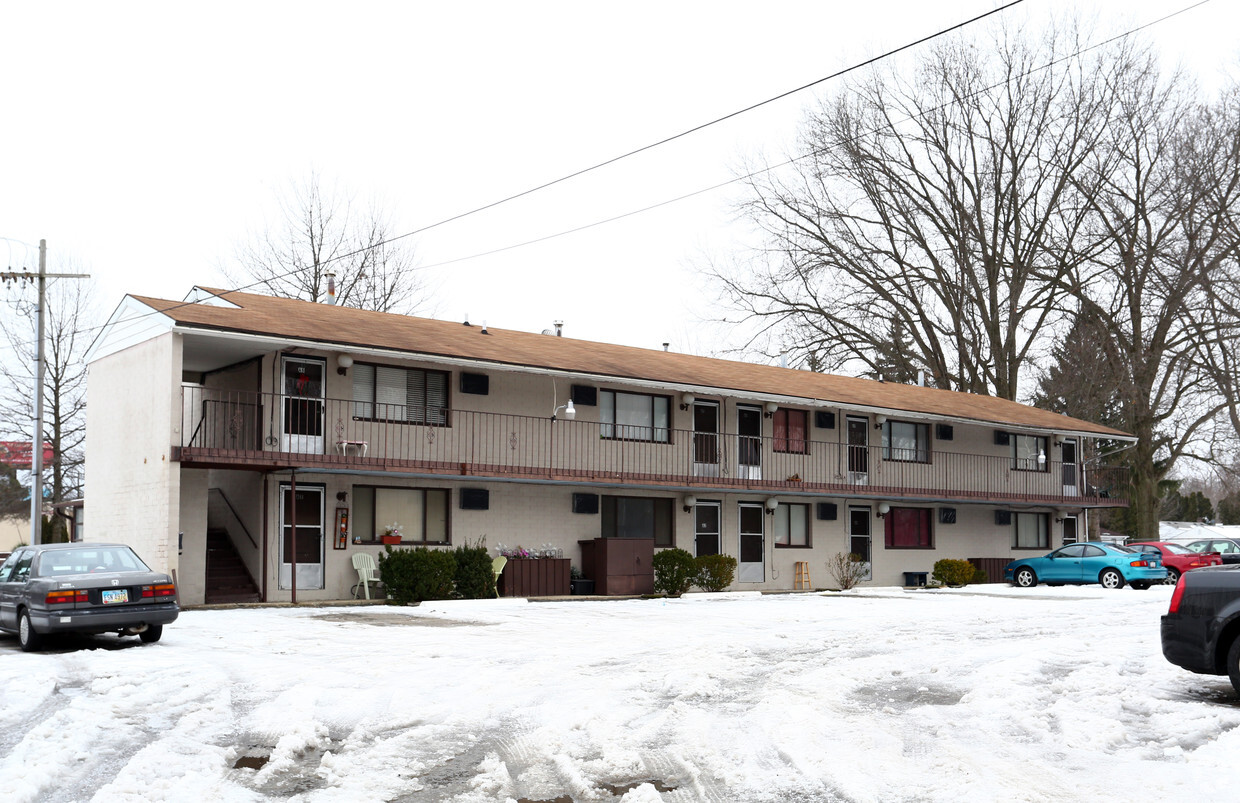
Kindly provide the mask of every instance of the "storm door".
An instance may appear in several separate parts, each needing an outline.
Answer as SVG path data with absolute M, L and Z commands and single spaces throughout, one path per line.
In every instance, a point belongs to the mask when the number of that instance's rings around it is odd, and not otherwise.
M 1078 542 L 1079 538 L 1077 532 L 1077 518 L 1073 516 L 1068 516 L 1063 518 L 1062 523 L 1062 543 L 1066 545 Z
M 694 547 L 696 556 L 721 554 L 721 505 L 717 502 L 699 502 L 694 506 L 695 538 Z
M 719 403 L 711 401 L 695 401 L 693 407 L 693 476 L 716 477 L 720 475 L 719 422 L 720 414 Z
M 848 523 L 849 529 L 849 549 L 851 554 L 855 554 L 862 559 L 865 569 L 864 575 L 861 579 L 872 580 L 872 538 L 871 531 L 872 513 L 870 507 L 850 507 Z
M 857 485 L 868 485 L 868 449 L 869 419 L 849 416 L 847 420 L 847 445 L 849 478 L 851 483 Z
M 324 492 L 321 486 L 305 486 L 298 484 L 296 491 L 296 565 L 298 590 L 324 589 L 324 533 L 323 528 Z M 282 590 L 291 588 L 294 541 L 293 537 L 294 495 L 289 484 L 280 484 L 280 559 L 279 586 Z
M 1061 449 L 1063 496 L 1079 496 L 1078 481 L 1079 472 L 1078 468 L 1077 443 L 1076 439 L 1064 439 Z
M 740 503 L 739 508 L 739 551 L 738 582 L 760 583 L 765 581 L 764 504 Z
M 308 454 L 324 454 L 324 382 L 325 364 L 323 360 L 309 358 L 285 356 L 282 361 L 282 428 L 281 451 Z
M 762 413 L 760 408 L 738 405 L 737 410 L 737 433 L 738 475 L 739 479 L 761 480 L 762 427 Z

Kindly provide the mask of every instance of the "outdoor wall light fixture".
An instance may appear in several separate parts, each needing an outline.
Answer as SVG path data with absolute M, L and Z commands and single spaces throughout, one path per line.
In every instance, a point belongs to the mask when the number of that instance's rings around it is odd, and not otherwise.
M 772 418 L 774 414 L 778 409 L 779 405 L 773 401 L 765 403 L 764 412 L 764 418 Z
M 564 417 L 569 420 L 574 420 L 576 413 L 572 400 L 569 400 L 565 405 L 555 408 L 551 417 L 553 421 L 557 419 L 557 415 L 561 409 L 564 411 Z
M 772 497 L 765 500 L 765 508 L 767 514 L 773 515 L 779 506 L 779 502 L 776 498 Z
M 697 398 L 691 393 L 684 393 L 681 398 L 681 402 L 679 406 L 680 410 L 686 411 L 693 405 Z
M 692 495 L 688 495 L 683 498 L 683 508 L 684 512 L 690 512 L 697 503 L 696 497 Z
M 875 415 L 875 429 L 881 429 L 887 420 L 886 416 L 882 414 Z
M 879 504 L 877 514 L 879 518 L 884 518 L 890 511 L 890 505 L 884 502 Z
M 336 359 L 337 365 L 337 373 L 340 375 L 347 375 L 347 369 L 353 365 L 354 361 L 352 357 L 346 354 L 339 354 Z

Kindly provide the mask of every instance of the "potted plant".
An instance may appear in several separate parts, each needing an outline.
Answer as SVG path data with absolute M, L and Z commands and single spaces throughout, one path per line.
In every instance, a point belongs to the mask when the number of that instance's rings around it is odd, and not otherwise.
M 394 522 L 386 527 L 381 537 L 381 543 L 388 545 L 400 544 L 403 539 L 403 529 L 399 523 Z

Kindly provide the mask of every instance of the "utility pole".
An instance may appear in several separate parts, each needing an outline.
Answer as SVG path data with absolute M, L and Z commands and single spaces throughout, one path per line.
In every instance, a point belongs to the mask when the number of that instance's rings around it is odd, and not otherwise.
M 49 275 L 46 271 L 46 239 L 41 239 L 39 245 L 39 273 L 34 277 L 28 271 L 0 273 L 0 279 L 6 282 L 15 280 L 30 281 L 37 279 L 38 287 L 37 330 L 37 363 L 35 387 L 35 421 L 32 443 L 31 466 L 31 531 L 30 544 L 40 544 L 42 539 L 42 506 L 43 437 L 44 384 L 46 371 L 46 361 L 44 347 L 45 329 L 46 281 Z M 88 278 L 89 274 L 49 274 L 53 278 Z

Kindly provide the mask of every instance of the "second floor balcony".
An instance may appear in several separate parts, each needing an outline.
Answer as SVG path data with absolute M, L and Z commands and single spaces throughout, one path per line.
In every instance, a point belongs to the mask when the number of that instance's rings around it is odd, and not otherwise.
M 288 468 L 350 470 L 421 476 L 471 477 L 684 490 L 738 491 L 911 501 L 1038 505 L 1074 508 L 1126 506 L 1126 471 L 1050 460 L 1018 460 L 1011 455 L 968 454 L 937 449 L 845 443 L 840 430 L 823 430 L 829 438 L 773 437 L 722 431 L 704 432 L 620 422 L 601 422 L 300 397 L 184 386 L 182 400 L 182 438 L 175 452 L 183 465 L 268 470 Z

